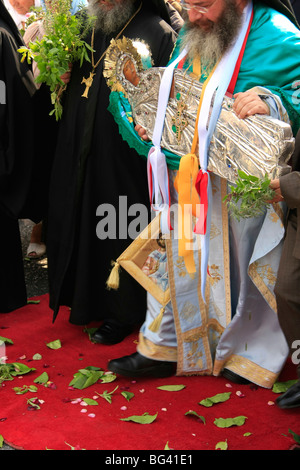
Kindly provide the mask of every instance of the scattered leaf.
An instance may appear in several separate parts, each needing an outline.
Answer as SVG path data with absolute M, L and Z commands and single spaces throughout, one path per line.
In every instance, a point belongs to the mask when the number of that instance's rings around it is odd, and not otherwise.
M 110 383 L 116 380 L 116 375 L 112 373 L 108 373 L 110 374 L 103 374 L 103 375 L 100 380 L 101 380 L 101 383 Z
M 216 450 L 226 450 L 228 449 L 228 445 L 227 440 L 225 441 L 221 441 L 216 444 L 215 449 Z
M 27 302 L 27 304 L 39 304 L 40 302 L 40 300 L 34 300 L 28 299 Z M 29 260 L 27 259 L 31 260 L 31 258 L 24 258 L 27 260 Z
M 1 346 L 1 342 L 8 344 L 14 344 L 12 340 L 8 338 L 0 336 L 0 344 Z
M 49 377 L 47 373 L 45 372 L 44 371 L 41 375 L 34 380 L 34 383 L 43 384 L 43 385 L 47 383 L 49 381 Z
M 112 394 L 118 389 L 118 385 L 114 390 L 110 392 L 106 391 L 103 392 L 103 394 L 98 394 L 99 396 L 103 398 L 111 404 L 112 402 Z
M 242 435 L 245 437 L 247 437 L 253 434 L 251 432 L 247 432 Z
M 125 397 L 124 398 L 128 401 L 129 401 L 134 397 L 134 393 L 126 391 L 121 392 L 121 395 Z
M 292 435 L 294 439 L 297 444 L 300 444 L 300 435 L 297 435 L 296 433 L 289 429 L 289 433 L 292 434 Z
M 169 447 L 169 441 L 167 441 L 166 446 L 165 444 L 164 450 L 174 450 Z
M 206 424 L 206 421 L 204 417 L 200 415 L 196 412 L 192 410 L 190 410 L 184 414 L 186 415 L 184 416 L 189 415 L 195 416 L 199 419 L 205 424 Z
M 275 393 L 283 393 L 287 391 L 291 386 L 297 382 L 297 380 L 288 380 L 290 381 L 282 382 L 276 382 L 273 386 L 272 391 Z
M 24 394 L 28 392 L 33 392 L 33 393 L 37 391 L 37 387 L 33 385 L 28 386 L 24 385 L 23 387 L 14 387 L 13 390 L 14 390 L 16 394 L 20 395 Z
M 40 404 L 41 404 L 44 402 L 36 397 L 33 398 L 27 400 L 28 408 L 30 410 L 36 410 L 40 409 Z
M 61 348 L 61 342 L 58 338 L 57 340 L 47 343 L 46 346 L 51 349 L 56 350 Z
M 98 402 L 95 400 L 87 398 L 83 398 L 83 402 L 87 405 L 98 405 Z
M 0 448 L 2 448 L 4 441 L 4 439 L 2 435 L 0 435 Z
M 146 412 L 142 415 L 135 415 L 125 418 L 119 420 L 126 421 L 132 421 L 136 423 L 143 424 L 151 424 L 156 418 L 158 414 L 157 412 L 155 415 L 150 415 L 150 414 Z
M 206 407 L 210 407 L 218 403 L 227 401 L 230 397 L 231 396 L 231 392 L 224 392 L 226 393 L 216 394 L 215 396 L 207 398 L 198 403 L 199 404 Z
M 247 418 L 248 417 L 242 416 L 238 416 L 234 418 L 225 418 L 227 419 L 221 418 L 216 418 L 214 422 L 214 424 L 218 427 L 223 428 L 227 428 L 233 426 L 242 426 Z
M 37 353 L 38 354 L 36 354 L 31 358 L 34 360 L 41 360 L 42 358 L 42 356 L 41 355 Z
M 158 386 L 157 389 L 167 391 L 179 391 L 185 388 L 187 386 L 183 385 L 166 385 L 162 386 Z
M 80 369 L 76 374 L 75 372 L 73 380 L 69 383 L 69 387 L 72 387 L 76 389 L 84 389 L 96 383 L 102 377 L 104 373 L 101 369 L 90 366 L 84 369 Z

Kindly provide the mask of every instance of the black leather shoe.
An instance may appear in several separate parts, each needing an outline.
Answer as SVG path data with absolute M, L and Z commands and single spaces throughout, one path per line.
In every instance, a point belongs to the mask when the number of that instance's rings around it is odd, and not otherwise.
M 119 343 L 124 340 L 124 338 L 130 334 L 134 329 L 130 327 L 125 327 L 125 326 L 117 323 L 109 322 L 104 321 L 100 328 L 96 330 L 96 332 L 91 335 L 91 341 L 97 343 L 108 345 L 113 345 Z
M 250 384 L 251 382 L 235 373 L 230 370 L 225 368 L 222 372 L 222 376 L 234 383 L 239 384 Z
M 127 377 L 168 377 L 174 375 L 176 371 L 177 362 L 169 362 L 165 361 L 153 360 L 141 355 L 137 351 L 131 355 L 122 357 L 122 358 L 111 360 L 108 364 L 108 370 Z
M 298 407 L 300 407 L 300 380 L 293 385 L 284 393 L 276 399 L 276 403 L 280 408 L 284 409 L 288 409 Z

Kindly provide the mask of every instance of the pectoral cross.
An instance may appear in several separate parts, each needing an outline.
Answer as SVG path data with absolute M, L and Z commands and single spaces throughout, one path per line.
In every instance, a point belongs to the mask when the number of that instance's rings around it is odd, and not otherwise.
M 183 112 L 186 108 L 187 107 L 183 100 L 179 100 L 177 104 L 177 110 L 176 114 L 172 119 L 172 125 L 173 123 L 172 129 L 176 135 L 178 143 L 180 143 L 182 134 L 182 131 L 187 127 L 188 123 L 187 119 L 182 118 L 182 114 Z
M 90 72 L 90 76 L 87 78 L 83 78 L 81 84 L 83 84 L 83 82 L 86 86 L 84 93 L 80 96 L 87 98 L 88 98 L 88 94 L 89 90 L 92 85 L 93 81 L 93 76 L 94 78 L 95 74 L 96 73 Z

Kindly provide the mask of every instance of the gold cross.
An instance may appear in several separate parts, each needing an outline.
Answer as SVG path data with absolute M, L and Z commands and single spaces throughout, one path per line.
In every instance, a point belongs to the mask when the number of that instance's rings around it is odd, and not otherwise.
M 93 76 L 94 78 L 95 74 L 96 73 L 90 72 L 90 76 L 87 78 L 83 78 L 81 84 L 84 83 L 86 86 L 84 93 L 83 92 L 82 97 L 88 98 L 88 95 L 89 89 L 92 85 L 93 81 Z
M 172 118 L 172 122 L 174 127 L 178 143 L 180 143 L 182 134 L 182 131 L 187 127 L 188 123 L 188 121 L 181 117 L 183 112 L 187 107 L 183 100 L 179 100 L 177 104 L 177 110 L 176 115 Z

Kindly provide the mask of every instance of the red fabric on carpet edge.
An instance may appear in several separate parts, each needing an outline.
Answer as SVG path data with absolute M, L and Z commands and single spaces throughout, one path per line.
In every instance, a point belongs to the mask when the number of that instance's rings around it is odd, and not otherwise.
M 67 308 L 62 309 L 56 321 L 52 325 L 52 312 L 48 306 L 48 295 L 34 299 L 40 300 L 40 304 L 30 304 L 12 313 L 0 315 L 0 335 L 11 339 L 14 344 L 6 347 L 7 363 L 20 362 L 35 368 L 34 372 L 4 383 L 0 389 L 0 434 L 10 446 L 27 450 L 68 450 L 73 448 L 91 450 L 164 450 L 166 443 L 173 450 L 214 450 L 218 442 L 227 441 L 229 450 L 288 450 L 295 442 L 288 430 L 300 434 L 300 409 L 282 410 L 275 405 L 269 405 L 278 397 L 271 390 L 245 385 L 230 384 L 226 379 L 207 376 L 173 377 L 162 379 L 132 379 L 119 377 L 112 383 L 98 383 L 83 390 L 69 390 L 69 384 L 77 370 L 91 365 L 107 370 L 107 364 L 110 359 L 130 354 L 136 350 L 138 331 L 126 338 L 122 343 L 112 346 L 93 344 L 81 326 L 75 326 L 68 322 L 69 312 Z M 38 392 L 16 395 L 12 388 L 33 385 L 33 380 L 45 371 L 57 389 L 47 388 L 43 385 L 37 385 Z M 224 429 L 216 427 L 213 421 L 217 418 L 231 418 L 241 415 L 248 417 L 243 426 Z M 98 406 L 84 406 L 69 402 L 78 398 L 91 398 L 106 391 L 114 391 L 111 405 L 101 397 L 97 398 Z M 200 400 L 224 392 L 232 392 L 229 401 L 207 408 L 199 405 Z M 134 415 L 141 415 L 159 413 L 154 423 L 144 425 L 119 420 Z M 279 380 L 284 381 L 296 378 L 295 366 L 288 361 Z M 185 384 L 182 391 L 172 392 L 157 390 L 158 385 Z M 44 400 L 39 410 L 28 410 L 27 400 L 34 397 Z M 62 345 L 61 349 L 51 350 L 45 344 L 60 338 Z M 184 416 L 190 409 L 205 417 L 206 424 L 193 416 Z M 121 393 L 125 389 L 135 394 L 128 403 Z M 33 355 L 38 353 L 42 356 L 42 360 L 32 360 Z M 241 391 L 244 397 L 237 396 L 236 391 Z

